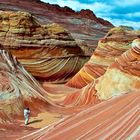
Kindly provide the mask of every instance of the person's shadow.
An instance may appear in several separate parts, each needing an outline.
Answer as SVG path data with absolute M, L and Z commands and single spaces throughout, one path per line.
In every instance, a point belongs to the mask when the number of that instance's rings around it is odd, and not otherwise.
M 28 123 L 28 125 L 34 123 L 41 122 L 43 120 L 41 119 L 39 120 L 34 120 Z

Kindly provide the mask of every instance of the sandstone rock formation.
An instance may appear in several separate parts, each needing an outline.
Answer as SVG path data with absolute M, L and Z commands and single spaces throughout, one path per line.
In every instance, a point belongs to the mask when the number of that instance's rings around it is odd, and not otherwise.
M 127 94 L 123 96 L 103 102 L 95 106 L 94 106 L 87 108 L 83 111 L 75 115 L 73 115 L 63 120 L 55 125 L 51 125 L 50 127 L 46 127 L 43 129 L 22 137 L 22 140 L 26 140 L 26 139 L 30 140 L 38 138 L 41 140 L 45 140 L 45 139 L 49 140 L 70 139 L 79 139 L 83 140 L 88 139 L 92 139 L 96 140 L 103 139 L 138 139 L 140 138 L 139 121 L 140 111 L 139 113 L 140 99 L 140 90 L 139 92 L 135 92 Z
M 19 117 L 22 117 L 23 113 L 23 108 L 26 106 L 28 106 L 34 110 L 33 115 L 34 115 L 43 109 L 45 109 L 46 104 L 47 100 L 41 95 L 44 91 L 43 90 L 39 85 L 37 81 L 29 74 L 28 73 L 16 59 L 11 56 L 8 52 L 2 49 L 0 49 L 0 124 L 2 124 L 6 122 L 10 122 L 17 121 Z M 35 109 L 35 108 L 34 104 L 38 106 L 39 107 Z M 14 120 L 15 116 L 17 118 Z
M 1 11 L 0 14 L 0 41 L 2 45 L 3 46 L 11 52 L 25 67 L 31 74 L 40 80 L 43 80 L 55 82 L 64 82 L 73 76 L 83 65 L 87 60 L 88 58 L 81 49 L 76 43 L 75 41 L 68 32 L 64 28 L 57 24 L 40 25 L 38 21 L 30 14 L 25 12 L 11 12 Z
M 67 96 L 63 103 L 63 105 L 68 106 L 72 109 L 75 107 L 76 108 L 81 108 L 88 105 L 95 104 L 99 103 L 100 101 L 109 99 L 113 97 L 128 93 L 134 91 L 138 91 L 139 89 L 140 77 L 139 72 L 140 70 L 139 69 L 140 45 L 140 39 L 137 39 L 132 42 L 132 48 L 131 48 L 125 52 L 119 57 L 115 59 L 115 62 L 110 65 L 105 73 L 105 74 L 98 78 L 97 79 L 86 86 L 82 88 L 75 92 L 68 95 Z
M 139 68 L 140 60 L 140 39 L 137 39 L 132 42 L 132 48 L 127 51 L 117 58 L 115 62 L 109 67 L 104 75 L 97 80 L 99 80 L 99 84 L 98 82 L 95 87 L 98 92 L 99 98 L 105 100 L 112 97 L 112 96 L 116 96 L 133 91 L 135 91 L 139 90 L 140 86 L 140 66 Z
M 139 117 L 140 113 L 139 111 L 140 101 L 139 103 L 140 97 L 140 71 L 139 67 L 140 59 L 140 39 L 138 39 L 133 41 L 131 48 L 120 56 L 115 61 L 107 70 L 104 75 L 99 78 L 95 82 L 88 85 L 82 89 L 80 89 L 75 92 L 68 95 L 65 101 L 65 109 L 73 111 L 77 108 L 77 110 L 81 110 L 83 108 L 81 112 L 70 116 L 57 123 L 52 125 L 49 127 L 47 126 L 40 130 L 25 136 L 21 138 L 24 140 L 29 139 L 29 140 L 38 138 L 42 140 L 48 139 L 49 140 L 56 139 L 60 139 L 63 137 L 64 140 L 71 139 L 98 139 L 139 139 Z
M 48 139 L 49 140 L 62 139 L 60 138 L 69 139 L 101 139 L 140 139 L 140 131 L 139 126 L 140 118 L 139 120 L 140 113 L 139 109 L 140 103 L 140 71 L 139 67 L 140 59 L 140 39 L 137 39 L 132 42 L 132 47 L 115 60 L 115 61 L 107 70 L 104 75 L 99 78 L 94 82 L 76 92 L 72 94 L 66 98 L 65 103 L 67 109 L 74 110 L 78 105 L 80 110 L 82 107 L 84 111 L 77 114 L 71 115 L 55 125 L 52 125 L 34 133 L 23 137 L 22 139 L 31 139 L 38 138 L 42 140 Z M 86 103 L 90 106 L 85 107 Z
M 125 27 L 115 27 L 110 30 L 104 38 L 100 39 L 98 46 L 94 52 L 90 59 L 78 73 L 65 85 L 67 85 L 72 87 L 81 88 L 85 86 L 89 83 L 92 82 L 99 77 L 104 74 L 108 66 L 109 67 L 115 60 L 115 59 L 130 48 L 131 48 L 131 43 L 134 39 L 138 38 L 138 36 L 140 33 L 139 31 L 130 30 Z
M 96 16 L 92 11 L 88 10 L 81 10 L 80 12 L 76 12 L 71 9 L 68 7 L 61 8 L 60 6 L 56 5 L 51 5 L 47 3 L 44 3 L 40 1 L 32 0 L 23 0 L 25 1 L 20 0 L 16 1 L 17 0 L 6 0 L 4 1 L 0 0 L 0 9 L 3 10 L 22 11 L 24 11 L 32 13 L 40 22 L 44 24 L 49 23 L 55 23 L 53 22 L 60 24 L 70 31 L 70 32 L 74 39 L 76 39 L 79 43 L 79 39 L 82 45 L 84 41 L 87 45 L 88 46 L 82 46 L 83 51 L 87 54 L 90 54 L 90 56 L 95 48 L 96 48 L 98 40 L 106 34 L 109 29 L 113 27 L 113 25 L 109 22 L 97 17 Z
M 30 11 L 34 16 L 26 12 L 22 12 L 0 11 L 0 42 L 3 46 L 0 46 L 0 133 L 1 133 L 6 132 L 7 128 L 10 129 L 14 127 L 17 131 L 22 130 L 20 136 L 22 140 L 38 139 L 45 140 L 74 139 L 122 139 L 140 139 L 140 131 L 139 127 L 140 121 L 140 113 L 139 109 L 140 103 L 140 39 L 135 39 L 140 36 L 140 31 L 135 31 L 125 27 L 114 28 L 110 30 L 104 38 L 100 39 L 98 45 L 91 58 L 78 73 L 77 72 L 87 60 L 86 54 L 90 54 L 91 50 L 86 48 L 90 46 L 93 51 L 94 47 L 93 43 L 99 38 L 103 36 L 112 25 L 95 16 L 90 10 L 83 10 L 76 12 L 67 7 L 61 8 L 56 5 L 45 4 L 37 0 L 24 0 L 24 1 L 10 0 L 0 1 L 0 9 L 4 10 L 9 9 L 15 10 Z M 67 114 L 61 121 L 34 132 L 28 130 L 33 128 L 21 126 L 19 122 L 20 118 L 23 122 L 23 109 L 26 105 L 32 110 L 32 115 L 36 115 L 40 112 L 48 110 L 57 112 Z M 66 85 L 51 84 L 43 81 L 60 82 L 64 82 L 70 79 L 76 73 L 76 74 Z M 65 29 L 61 26 L 53 22 L 54 21 L 63 25 L 71 31 L 72 35 Z M 16 137 L 15 132 L 12 134 L 8 134 L 11 139 Z M 42 82 L 38 83 L 33 77 L 34 76 Z M 39 23 L 47 23 L 45 22 L 54 24 L 43 25 Z M 77 38 L 76 43 L 72 36 Z M 18 127 L 14 121 L 18 121 Z M 86 41 L 87 45 L 81 39 Z M 22 67 L 25 66 L 26 70 Z M 27 71 L 31 73 L 30 75 Z M 2 138 L 0 134 L 0 139 Z
M 8 120 L 7 116 L 13 116 L 9 113 L 15 112 L 20 114 L 22 109 L 25 103 L 34 107 L 34 103 L 44 109 L 46 103 L 48 103 L 55 108 L 55 111 L 59 111 L 66 112 L 70 114 L 74 112 L 80 112 L 76 114 L 73 114 L 59 122 L 48 127 L 48 126 L 38 131 L 23 137 L 22 139 L 32 139 L 36 138 L 45 139 L 61 139 L 62 137 L 66 138 L 79 139 L 115 139 L 119 137 L 121 139 L 130 139 L 139 138 L 139 119 L 140 93 L 139 89 L 140 77 L 139 73 L 140 43 L 140 39 L 133 40 L 132 47 L 115 60 L 115 62 L 111 64 L 103 76 L 81 89 L 76 89 L 75 91 L 71 89 L 67 90 L 68 86 L 63 88 L 51 85 L 51 86 L 46 85 L 46 92 L 40 86 L 14 58 L 5 51 L 1 50 L 0 65 L 1 73 L 0 78 L 3 82 L 1 85 L 1 113 L 1 121 L 5 119 Z M 9 109 L 12 105 L 12 110 Z M 20 108 L 17 111 L 17 106 Z M 12 103 L 16 101 L 16 104 Z M 18 101 L 18 96 L 20 98 Z

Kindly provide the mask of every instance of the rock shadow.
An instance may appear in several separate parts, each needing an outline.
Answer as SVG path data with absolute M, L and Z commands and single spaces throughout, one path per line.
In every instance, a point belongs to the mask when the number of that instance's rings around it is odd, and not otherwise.
M 31 124 L 39 122 L 40 122 L 44 119 L 37 119 L 39 120 L 34 120 L 28 123 L 28 125 Z

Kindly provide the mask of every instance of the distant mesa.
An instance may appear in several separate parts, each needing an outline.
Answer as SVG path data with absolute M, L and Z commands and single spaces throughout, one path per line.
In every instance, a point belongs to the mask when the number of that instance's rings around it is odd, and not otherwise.
M 110 26 L 108 27 L 112 26 L 113 28 L 113 24 L 108 21 L 101 18 L 95 17 L 97 16 L 93 13 L 94 12 L 88 9 L 84 10 L 83 8 L 81 11 L 77 12 L 81 17 L 87 18 L 93 20 L 97 21 L 96 22 L 106 26 Z
M 118 27 L 121 27 L 127 30 L 134 30 L 134 28 L 130 26 L 126 26 L 122 25 Z

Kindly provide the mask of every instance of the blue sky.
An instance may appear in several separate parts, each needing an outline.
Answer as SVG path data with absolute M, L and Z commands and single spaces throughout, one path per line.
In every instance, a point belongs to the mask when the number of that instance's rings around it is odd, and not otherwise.
M 116 26 L 122 25 L 131 26 L 136 29 L 140 29 L 140 0 L 41 0 L 47 3 L 53 4 L 57 4 L 61 6 L 62 7 L 67 6 L 72 8 L 73 10 L 78 11 L 82 9 L 89 9 L 93 11 L 96 15 L 98 17 L 100 17 L 106 19 L 111 22 Z

